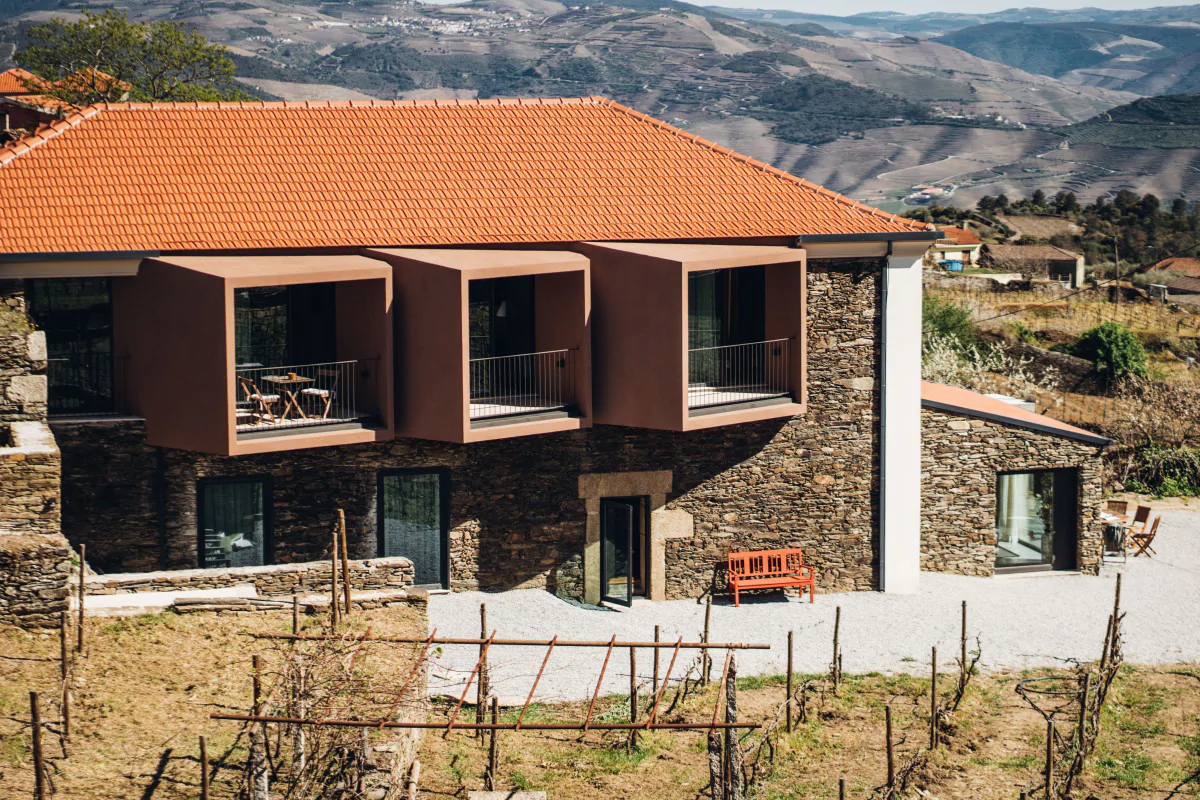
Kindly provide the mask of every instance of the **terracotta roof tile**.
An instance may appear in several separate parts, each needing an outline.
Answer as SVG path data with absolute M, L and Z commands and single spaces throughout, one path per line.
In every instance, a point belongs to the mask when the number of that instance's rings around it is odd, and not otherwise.
M 943 239 L 939 241 L 948 241 L 958 245 L 972 245 L 981 243 L 980 238 L 970 230 L 957 227 L 948 226 L 942 227 Z
M 22 199 L 0 215 L 0 253 L 153 250 L 161 251 L 553 242 L 559 241 L 897 233 L 928 230 L 928 226 L 878 211 L 602 98 L 552 100 L 255 103 L 111 104 L 81 110 L 0 151 L 0 196 Z

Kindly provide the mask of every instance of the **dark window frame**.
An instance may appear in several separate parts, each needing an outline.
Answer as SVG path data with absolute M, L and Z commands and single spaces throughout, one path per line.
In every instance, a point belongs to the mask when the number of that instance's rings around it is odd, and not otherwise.
M 199 478 L 196 482 L 196 505 L 197 569 L 216 569 L 203 565 L 204 547 L 205 514 L 202 493 L 205 487 L 214 485 L 259 482 L 263 487 L 263 566 L 276 564 L 275 552 L 274 507 L 274 483 L 273 476 L 269 474 L 248 474 L 242 475 Z
M 1051 562 L 1047 564 L 997 566 L 993 557 L 993 569 L 997 575 L 1047 571 L 1074 571 L 1078 569 L 1080 536 L 1082 519 L 1082 509 L 1080 492 L 1082 485 L 1081 469 L 1077 466 L 1013 469 L 997 469 L 995 475 L 995 491 L 996 505 L 993 516 L 999 512 L 999 486 L 1001 476 L 1046 473 L 1051 474 L 1054 497 L 1053 517 L 1055 530 L 1052 545 Z M 1070 497 L 1070 514 L 1066 514 L 1068 505 L 1059 490 L 1065 483 L 1074 490 Z M 1069 558 L 1065 550 L 1061 549 L 1060 535 L 1070 535 L 1071 548 Z M 1059 525 L 1067 515 L 1071 522 L 1067 530 L 1059 531 Z
M 48 411 L 48 417 L 99 416 L 109 416 L 121 413 L 124 397 L 118 398 L 117 358 L 115 345 L 117 340 L 115 327 L 113 281 L 111 277 L 105 276 L 98 277 L 79 276 L 68 278 L 26 278 L 22 283 L 22 290 L 26 297 L 27 313 L 37 327 L 42 330 L 47 330 L 47 326 L 36 319 L 34 313 L 29 313 L 28 308 L 38 305 L 39 285 L 68 281 L 75 282 L 90 280 L 103 281 L 107 302 L 104 304 L 109 345 L 108 360 L 108 401 L 106 408 L 94 410 L 53 409 Z M 47 349 L 51 354 L 54 350 L 55 343 L 47 340 Z M 48 409 L 54 406 L 54 401 L 48 398 Z M 48 387 L 49 392 L 54 393 L 54 387 Z
M 376 552 L 378 558 L 385 558 L 384 549 L 385 544 L 384 533 L 385 528 L 383 494 L 386 477 L 404 475 L 437 475 L 439 492 L 439 519 L 441 540 L 440 573 L 442 589 L 450 589 L 450 524 L 451 482 L 449 469 L 444 467 L 411 467 L 409 468 L 385 468 L 377 471 L 376 488 Z

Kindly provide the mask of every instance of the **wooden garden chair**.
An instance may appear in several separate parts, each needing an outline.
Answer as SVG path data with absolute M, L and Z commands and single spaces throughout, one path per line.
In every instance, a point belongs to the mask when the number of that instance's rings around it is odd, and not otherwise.
M 251 379 L 238 375 L 239 386 L 246 395 L 246 400 L 250 403 L 260 423 L 264 417 L 273 424 L 278 421 L 271 408 L 278 404 L 281 396 L 277 394 L 263 394 Z
M 1111 514 L 1127 515 L 1128 511 L 1129 501 L 1123 500 L 1108 500 L 1106 503 L 1106 511 Z
M 1130 538 L 1131 547 L 1136 548 L 1133 554 L 1134 557 L 1144 554 L 1151 556 L 1156 555 L 1156 551 L 1152 548 L 1152 543 L 1156 535 L 1161 519 L 1161 514 L 1154 519 L 1154 521 L 1147 531 L 1132 534 Z
M 1138 505 L 1135 514 L 1133 521 L 1129 524 L 1129 531 L 1131 535 L 1144 534 L 1146 531 L 1152 509 L 1148 506 Z

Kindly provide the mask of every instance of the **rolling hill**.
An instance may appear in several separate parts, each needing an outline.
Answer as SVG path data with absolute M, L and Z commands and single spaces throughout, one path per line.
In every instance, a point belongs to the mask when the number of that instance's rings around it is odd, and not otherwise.
M 476 0 L 453 5 L 364 0 L 352 4 L 278 0 L 134 0 L 128 10 L 135 19 L 178 21 L 231 48 L 241 81 L 261 96 L 289 99 L 439 98 L 605 95 L 685 129 L 870 202 L 895 209 L 916 184 L 935 182 L 955 199 L 1000 192 L 1056 191 L 1066 182 L 1083 198 L 1122 187 L 1162 193 L 1194 191 L 1192 162 L 1181 162 L 1188 149 L 1150 150 L 1135 164 L 1104 142 L 1088 142 L 1087 159 L 1062 158 L 1066 127 L 1094 121 L 1102 112 L 1138 100 L 1138 94 L 1029 71 L 971 53 L 942 41 L 898 34 L 903 29 L 969 30 L 990 21 L 987 15 L 879 15 L 828 17 L 706 8 L 670 0 L 615 0 L 571 7 L 555 0 Z M 0 69 L 29 24 L 56 15 L 73 15 L 73 9 L 48 8 L 45 0 L 3 0 L 21 11 L 0 27 Z M 1025 9 L 1022 15 L 1059 25 L 1060 13 Z M 1162 169 L 1184 170 L 1182 175 L 1157 174 Z M 1157 8 L 1159 17 L 1184 13 Z M 1082 153 L 1072 142 L 1070 156 Z
M 1064 23 L 1038 24 L 995 22 L 951 32 L 937 38 L 940 42 L 980 57 L 1030 72 L 1056 77 L 1073 84 L 1105 87 L 1145 94 L 1156 94 L 1200 91 L 1200 25 L 1137 25 L 1114 23 Z

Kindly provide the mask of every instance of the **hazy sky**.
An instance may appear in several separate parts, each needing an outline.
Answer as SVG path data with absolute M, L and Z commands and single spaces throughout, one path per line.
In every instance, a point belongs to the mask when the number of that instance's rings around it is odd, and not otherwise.
M 896 0 L 892 3 L 885 0 L 839 0 L 833 3 L 810 0 L 715 0 L 706 0 L 700 4 L 753 8 L 773 8 L 841 16 L 864 12 L 881 11 L 891 11 L 914 14 L 936 11 L 950 12 L 987 13 L 1022 6 L 1007 0 L 979 0 L 969 3 L 951 0 Z M 1032 7 L 1058 9 L 1073 9 L 1083 7 L 1093 7 L 1109 9 L 1129 9 L 1171 5 L 1192 5 L 1184 2 L 1164 2 L 1160 0 L 1068 0 L 1040 0 Z

